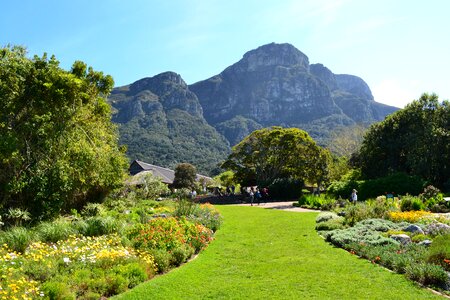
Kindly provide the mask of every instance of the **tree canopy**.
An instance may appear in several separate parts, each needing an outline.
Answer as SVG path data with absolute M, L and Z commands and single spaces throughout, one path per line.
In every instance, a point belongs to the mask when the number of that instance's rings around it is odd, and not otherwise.
M 314 183 L 321 183 L 327 179 L 328 173 L 328 164 L 331 158 L 329 152 L 319 147 L 309 135 L 304 131 L 297 128 L 289 128 L 273 127 L 256 130 L 232 148 L 232 152 L 221 167 L 235 171 L 235 177 L 244 185 L 268 184 L 279 178 L 291 178 Z
M 381 122 L 371 126 L 365 137 L 360 151 L 356 158 L 356 164 L 361 167 L 362 175 L 368 178 L 382 177 L 397 172 L 404 172 L 410 175 L 417 175 L 439 187 L 449 184 L 450 172 L 450 101 L 440 103 L 437 95 L 423 94 L 420 98 L 409 104 L 403 109 L 394 113 Z
M 77 60 L 70 71 L 63 70 L 54 56 L 49 59 L 45 53 L 42 57 L 27 58 L 25 48 L 16 46 L 0 48 L 0 137 L 0 205 L 3 210 L 12 207 L 28 208 L 34 217 L 44 218 L 52 216 L 61 210 L 80 206 L 89 201 L 97 199 L 122 182 L 127 162 L 123 152 L 119 149 L 116 128 L 110 121 L 111 110 L 105 99 L 113 87 L 113 77 L 96 71 Z
M 194 187 L 196 179 L 196 168 L 192 165 L 188 163 L 181 163 L 176 166 L 175 171 L 175 177 L 172 185 L 176 188 L 187 188 L 191 189 Z

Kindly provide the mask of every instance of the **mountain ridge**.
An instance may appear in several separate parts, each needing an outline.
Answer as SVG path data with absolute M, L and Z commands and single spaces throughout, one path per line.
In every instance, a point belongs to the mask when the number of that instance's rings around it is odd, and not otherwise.
M 376 102 L 367 83 L 358 76 L 346 74 L 336 74 L 320 63 L 310 65 L 308 56 L 290 44 L 279 44 L 271 43 L 246 52 L 239 61 L 225 68 L 222 72 L 207 79 L 188 85 L 179 74 L 170 71 L 138 80 L 131 84 L 114 89 L 110 97 L 110 102 L 114 110 L 113 121 L 119 124 L 121 143 L 133 143 L 127 152 L 131 159 L 137 159 L 173 168 L 175 163 L 185 161 L 200 165 L 200 170 L 205 172 L 215 169 L 213 161 L 224 157 L 230 151 L 230 147 L 254 130 L 269 126 L 298 127 L 307 131 L 321 143 L 325 143 L 329 131 L 336 128 L 362 123 L 367 125 L 381 120 L 387 115 L 399 109 Z M 136 141 L 143 133 L 148 139 L 147 143 Z M 159 147 L 154 147 L 148 143 L 157 143 Z

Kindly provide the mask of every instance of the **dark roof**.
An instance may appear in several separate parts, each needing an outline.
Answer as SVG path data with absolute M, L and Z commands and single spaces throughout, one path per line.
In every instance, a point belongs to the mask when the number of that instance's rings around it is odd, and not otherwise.
M 160 178 L 162 182 L 168 184 L 172 184 L 175 176 L 175 171 L 169 169 L 143 162 L 138 160 L 134 160 L 130 166 L 130 174 L 136 178 L 130 182 L 137 184 L 138 180 L 139 182 L 138 178 L 142 177 L 143 174 L 139 174 L 142 172 L 144 173 L 151 172 L 153 176 Z M 201 178 L 208 180 L 213 180 L 210 177 L 198 174 L 196 174 L 196 178 L 197 182 Z

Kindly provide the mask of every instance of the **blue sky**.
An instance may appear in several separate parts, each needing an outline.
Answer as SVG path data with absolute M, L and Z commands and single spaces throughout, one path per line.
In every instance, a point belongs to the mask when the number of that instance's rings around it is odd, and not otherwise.
M 350 74 L 360 76 L 368 83 L 377 101 L 399 107 L 419 97 L 423 92 L 436 93 L 443 99 L 450 99 L 450 83 L 449 79 L 450 59 L 450 1 L 442 0 L 415 1 L 411 0 L 276 0 L 272 1 L 260 0 L 173 0 L 169 1 L 145 0 L 96 0 L 84 1 L 27 0 L 15 1 L 0 0 L 0 46 L 11 44 L 25 45 L 31 55 L 46 53 L 56 55 L 63 68 L 69 69 L 75 60 L 80 60 L 114 77 L 117 86 L 128 84 L 144 77 L 149 77 L 165 71 L 176 71 L 189 84 L 211 77 L 242 58 L 245 52 L 271 42 L 290 43 L 308 56 L 311 63 L 321 63 L 337 74 Z

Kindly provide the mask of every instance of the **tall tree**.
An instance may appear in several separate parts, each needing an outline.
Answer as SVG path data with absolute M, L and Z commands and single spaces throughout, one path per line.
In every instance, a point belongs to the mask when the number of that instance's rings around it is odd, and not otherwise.
M 276 179 L 283 178 L 292 178 L 313 183 L 320 183 L 326 179 L 327 167 L 327 161 L 329 157 L 329 152 L 325 153 L 306 132 L 297 128 L 290 128 L 272 127 L 255 131 L 245 138 L 238 144 L 232 148 L 232 152 L 222 166 L 235 172 L 235 177 L 244 185 L 267 184 Z
M 361 169 L 363 175 L 368 178 L 382 177 L 395 172 L 404 172 L 411 175 L 418 175 L 441 188 L 450 177 L 450 101 L 440 103 L 437 95 L 423 94 L 419 99 L 414 101 L 401 110 L 394 113 L 381 122 L 373 125 L 365 136 L 361 149 L 356 160 Z
M 87 201 L 96 200 L 107 192 L 121 183 L 127 163 L 125 156 L 118 148 L 116 129 L 110 120 L 110 108 L 105 99 L 113 85 L 112 77 L 96 71 L 79 61 L 74 63 L 71 71 L 62 70 L 54 55 L 49 60 L 46 54 L 41 57 L 27 58 L 25 48 L 16 46 L 12 47 L 0 48 L 0 137 L 0 204 L 3 209 L 10 207 L 18 207 L 30 209 L 34 217 L 44 218 L 52 216 L 61 210 L 83 205 Z
M 192 165 L 188 163 L 181 163 L 176 166 L 175 171 L 175 176 L 173 184 L 173 187 L 178 188 L 188 188 L 192 189 L 194 187 L 196 179 L 196 168 Z

